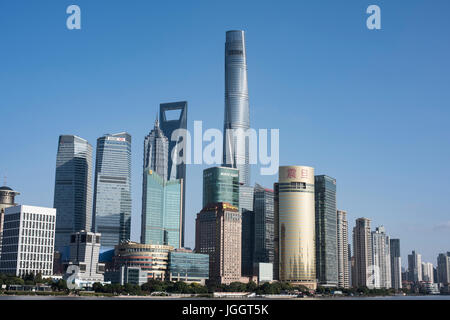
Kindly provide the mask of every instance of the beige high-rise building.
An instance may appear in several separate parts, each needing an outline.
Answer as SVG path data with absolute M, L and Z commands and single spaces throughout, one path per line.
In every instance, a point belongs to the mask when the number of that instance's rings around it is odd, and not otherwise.
M 228 203 L 219 202 L 221 203 L 210 204 L 197 214 L 196 223 L 196 232 L 195 251 L 198 253 L 209 254 L 210 258 L 209 263 L 210 263 L 209 274 L 210 280 L 220 284 L 228 284 L 243 281 L 241 277 L 241 246 L 242 224 L 242 217 L 238 208 Z
M 374 280 L 372 256 L 372 241 L 370 224 L 371 220 L 366 218 L 358 218 L 356 221 L 356 225 L 353 230 L 353 238 L 354 264 L 352 272 L 353 277 L 352 286 L 357 287 L 365 286 L 369 288 L 374 288 Z
M 315 213 L 314 190 L 314 168 L 305 166 L 281 166 L 279 169 L 279 182 L 275 184 L 274 216 L 275 222 L 275 276 L 278 280 L 297 285 L 303 285 L 314 290 L 317 286 L 315 256 Z
M 349 270 L 348 247 L 348 228 L 347 211 L 337 210 L 337 245 L 338 267 L 338 286 L 341 288 L 349 288 L 350 279 L 349 278 Z

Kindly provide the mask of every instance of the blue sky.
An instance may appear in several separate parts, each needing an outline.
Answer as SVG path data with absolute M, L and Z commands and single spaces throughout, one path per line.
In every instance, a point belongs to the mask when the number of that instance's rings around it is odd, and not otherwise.
M 225 31 L 232 29 L 246 30 L 251 122 L 253 128 L 280 128 L 280 161 L 282 165 L 311 165 L 318 174 L 327 174 L 337 179 L 339 209 L 348 210 L 351 230 L 357 217 L 371 217 L 374 226 L 384 225 L 391 236 L 401 238 L 403 265 L 408 252 L 414 249 L 423 254 L 423 260 L 436 264 L 437 253 L 450 250 L 450 132 L 449 128 L 450 110 L 450 43 L 448 17 L 450 3 L 446 0 L 424 1 L 364 1 L 360 0 L 322 1 L 91 1 L 5 1 L 0 2 L 0 84 L 1 136 L 0 176 L 6 175 L 8 184 L 22 193 L 17 200 L 22 203 L 52 207 L 57 143 L 59 134 L 76 134 L 88 140 L 95 147 L 96 139 L 103 134 L 127 130 L 133 137 L 132 175 L 133 191 L 132 240 L 139 240 L 141 199 L 141 175 L 143 138 L 152 129 L 159 103 L 184 100 L 189 102 L 188 127 L 192 129 L 194 120 L 203 120 L 203 128 L 222 128 L 224 101 L 224 53 Z M 202 165 L 189 165 L 187 176 L 187 245 L 194 247 L 194 215 L 201 209 Z M 366 8 L 371 4 L 380 5 L 382 15 L 382 30 L 372 32 L 366 28 Z M 74 3 L 81 7 L 82 30 L 66 29 L 66 7 Z M 252 170 L 252 181 L 271 187 L 277 176 L 259 176 L 257 168 Z

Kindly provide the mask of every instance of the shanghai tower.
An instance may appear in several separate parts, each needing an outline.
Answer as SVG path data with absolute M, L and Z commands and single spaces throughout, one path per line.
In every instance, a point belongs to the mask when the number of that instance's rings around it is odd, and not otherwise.
M 250 128 L 249 109 L 248 87 L 247 80 L 247 68 L 244 31 L 238 30 L 226 31 L 225 56 L 225 102 L 224 125 L 223 158 L 224 166 L 232 167 L 239 169 L 239 183 L 246 186 L 250 184 L 249 147 L 246 141 L 246 131 Z

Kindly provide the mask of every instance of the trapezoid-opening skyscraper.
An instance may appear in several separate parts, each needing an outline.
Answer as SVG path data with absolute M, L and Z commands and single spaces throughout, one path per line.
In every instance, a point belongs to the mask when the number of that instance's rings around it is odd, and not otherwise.
M 244 185 L 250 185 L 249 145 L 246 142 L 245 132 L 250 128 L 249 109 L 249 101 L 247 75 L 247 67 L 244 31 L 239 30 L 226 31 L 225 56 L 225 101 L 224 124 L 223 158 L 224 166 L 232 167 L 239 169 L 239 175 L 240 183 Z

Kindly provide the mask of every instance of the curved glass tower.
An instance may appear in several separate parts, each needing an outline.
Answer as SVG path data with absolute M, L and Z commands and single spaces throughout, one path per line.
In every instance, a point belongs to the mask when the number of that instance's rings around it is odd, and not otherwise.
M 249 153 L 249 149 L 245 139 L 245 131 L 250 128 L 248 88 L 247 79 L 247 69 L 245 43 L 244 31 L 238 30 L 226 31 L 225 56 L 225 99 L 223 159 L 224 165 L 239 169 L 239 179 L 241 184 L 249 185 L 250 181 Z

